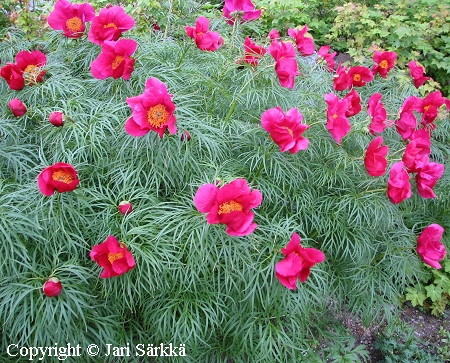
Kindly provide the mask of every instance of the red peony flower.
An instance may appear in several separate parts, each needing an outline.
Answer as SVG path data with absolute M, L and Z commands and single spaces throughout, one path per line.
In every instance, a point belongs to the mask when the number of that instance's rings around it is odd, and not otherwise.
M 379 73 L 381 77 L 386 78 L 389 71 L 393 68 L 394 68 L 397 55 L 395 52 L 387 52 L 375 51 L 373 58 L 373 59 L 376 64 L 376 65 L 372 67 L 372 71 L 374 75 L 378 73 Z
M 293 108 L 284 113 L 280 106 L 265 111 L 262 115 L 261 120 L 262 126 L 270 135 L 276 144 L 280 146 L 280 151 L 282 152 L 289 151 L 292 155 L 300 150 L 306 150 L 310 141 L 302 136 L 303 132 L 310 126 L 302 123 L 303 116 L 298 110 L 297 108 Z
M 47 20 L 50 27 L 55 30 L 63 30 L 65 36 L 69 38 L 78 38 L 82 36 L 85 30 L 85 23 L 93 20 L 95 16 L 95 11 L 92 5 L 88 3 L 78 4 L 73 4 L 66 0 L 58 0 L 55 4 L 54 9 L 49 15 Z
M 396 122 L 396 128 L 399 134 L 400 134 L 404 141 L 410 139 L 417 126 L 417 121 L 413 111 L 420 111 L 422 106 L 422 101 L 419 97 L 411 96 L 404 101 L 400 113 L 400 118 Z
M 118 208 L 119 212 L 123 215 L 126 215 L 132 212 L 132 204 L 128 201 L 123 201 L 119 203 Z
M 244 236 L 253 232 L 258 225 L 253 222 L 254 214 L 250 209 L 259 206 L 262 200 L 262 196 L 258 189 L 251 191 L 245 179 L 237 179 L 219 188 L 213 184 L 204 184 L 198 190 L 194 198 L 194 203 L 197 209 L 202 213 L 208 213 L 206 218 L 209 224 L 215 224 L 219 223 L 227 225 L 226 232 L 232 236 Z
M 183 141 L 190 141 L 191 137 L 190 133 L 186 130 L 185 130 L 180 137 L 180 140 Z
M 442 95 L 440 91 L 436 91 L 430 93 L 424 98 L 419 112 L 423 112 L 421 123 L 425 125 L 432 123 L 437 118 L 438 114 L 438 109 L 444 104 L 446 99 Z
M 247 21 L 252 21 L 260 17 L 261 13 L 261 10 L 256 10 L 254 5 L 251 0 L 226 0 L 223 9 L 223 16 L 227 19 L 226 22 L 232 26 L 235 22 L 238 18 L 242 24 Z
M 19 90 L 23 89 L 25 82 L 23 76 L 23 71 L 15 64 L 12 63 L 8 63 L 0 69 L 0 73 L 1 77 L 5 79 L 9 86 L 11 90 Z
M 175 125 L 176 117 L 174 116 L 175 106 L 171 99 L 173 95 L 169 94 L 164 83 L 153 77 L 147 80 L 144 93 L 138 96 L 129 98 L 126 100 L 133 112 L 131 117 L 126 121 L 125 128 L 126 132 L 133 136 L 142 136 L 146 134 L 151 130 L 157 132 L 161 139 L 167 128 L 172 135 L 176 133 L 177 129 Z
M 352 85 L 356 87 L 362 87 L 368 82 L 372 81 L 374 76 L 370 69 L 366 67 L 362 66 L 354 66 L 349 69 L 348 74 L 350 78 Z
M 11 111 L 15 117 L 19 117 L 24 115 L 27 111 L 27 109 L 26 107 L 19 98 L 13 98 L 8 104 L 9 108 L 10 106 Z
M 295 39 L 299 53 L 303 56 L 308 56 L 314 53 L 314 44 L 313 39 L 309 37 L 305 37 L 305 34 L 308 30 L 308 26 L 306 25 L 301 29 L 291 29 L 293 28 L 288 29 L 288 35 L 289 35 Z
M 388 154 L 389 148 L 388 146 L 380 146 L 383 142 L 383 138 L 380 136 L 378 136 L 370 143 L 366 151 L 364 160 L 364 164 L 367 171 L 370 176 L 381 176 L 385 174 L 388 162 L 387 163 L 386 155 Z
M 334 57 L 335 57 L 337 53 L 336 52 L 330 53 L 330 47 L 331 46 L 327 45 L 325 46 L 321 46 L 318 51 L 318 55 L 317 62 L 319 62 L 322 60 L 326 61 L 328 71 L 331 72 L 334 70 L 335 64 Z
M 416 175 L 416 181 L 418 192 L 423 198 L 435 198 L 436 196 L 433 190 L 432 190 L 443 173 L 444 171 L 444 165 L 435 162 L 427 163 L 419 169 Z
M 195 28 L 190 26 L 185 26 L 185 30 L 187 35 L 195 40 L 195 42 L 198 48 L 205 51 L 214 51 L 218 49 L 224 42 L 222 37 L 216 32 L 209 30 L 209 21 L 206 17 L 202 16 L 197 19 Z
M 348 100 L 346 99 L 339 100 L 338 96 L 332 93 L 324 95 L 325 100 L 328 106 L 327 111 L 327 122 L 326 127 L 335 141 L 340 145 L 342 138 L 347 135 L 351 128 L 349 121 L 345 114 L 348 109 Z
M 63 121 L 64 117 L 63 113 L 58 111 L 54 111 L 56 112 L 52 112 L 49 117 L 49 122 L 53 125 L 57 127 L 62 127 L 64 123 Z
M 442 260 L 447 253 L 445 248 L 441 241 L 444 230 L 439 224 L 432 224 L 425 228 L 422 232 L 417 239 L 417 252 L 421 257 L 424 262 L 434 268 L 439 269 L 442 267 L 438 261 Z
M 280 39 L 280 35 L 277 29 L 273 29 L 268 33 L 268 37 L 272 40 Z
M 375 135 L 375 132 L 382 133 L 386 127 L 385 121 L 386 119 L 387 113 L 383 103 L 380 101 L 382 97 L 381 93 L 375 93 L 369 98 L 368 105 L 368 114 L 372 119 L 372 120 L 369 126 L 369 132 L 373 135 Z
M 426 81 L 430 79 L 430 77 L 427 77 L 423 76 L 424 72 L 424 68 L 416 63 L 415 61 L 411 61 L 407 64 L 410 70 L 410 76 L 413 78 L 415 87 L 418 88 L 423 85 Z
M 52 297 L 57 296 L 61 293 L 62 289 L 62 285 L 58 278 L 53 277 L 48 279 L 49 280 L 45 282 L 43 286 L 43 290 L 44 294 L 48 297 Z
M 355 115 L 359 113 L 362 109 L 360 96 L 359 95 L 355 89 L 353 89 L 343 98 L 348 100 L 348 108 L 345 114 L 346 117 L 350 117 Z
M 108 278 L 122 275 L 135 267 L 135 261 L 131 253 L 124 244 L 120 242 L 113 236 L 108 236 L 108 238 L 103 242 L 93 247 L 90 253 L 90 258 L 98 263 L 104 269 L 99 277 L 103 278 Z
M 337 69 L 336 70 L 336 74 L 334 77 L 333 84 L 333 88 L 337 91 L 342 91 L 348 88 L 351 88 L 352 85 L 352 81 L 350 77 L 346 71 L 346 68 L 342 67 L 340 63 Z
M 294 232 L 291 239 L 285 248 L 281 250 L 285 258 L 277 263 L 275 268 L 276 272 L 276 276 L 283 285 L 292 290 L 296 289 L 296 283 L 298 278 L 302 282 L 306 281 L 310 273 L 310 269 L 316 264 L 325 261 L 325 256 L 323 252 L 314 248 L 305 248 L 300 245 L 301 240 L 297 233 Z
M 137 45 L 136 41 L 129 39 L 121 39 L 116 42 L 112 41 L 105 41 L 102 45 L 102 51 L 96 59 L 91 63 L 91 72 L 94 77 L 98 79 L 105 79 L 109 77 L 116 79 L 121 77 L 125 80 L 129 79 L 134 69 L 135 59 L 130 56 L 135 52 Z
M 295 60 L 296 54 L 293 44 L 289 42 L 284 42 L 276 40 L 273 40 L 268 48 L 268 50 L 271 55 L 274 59 L 276 61 L 277 61 L 283 58 L 294 58 Z
M 36 50 L 30 52 L 26 51 L 22 51 L 17 54 L 15 58 L 17 67 L 23 72 L 24 83 L 27 85 L 32 85 L 38 82 L 43 82 L 43 78 L 46 72 L 42 68 L 46 63 L 46 58 L 45 54 Z
M 403 168 L 404 164 L 400 161 L 393 164 L 390 171 L 390 176 L 388 182 L 388 196 L 392 203 L 397 204 L 408 198 L 412 195 L 411 189 L 411 185 L 409 181 L 410 178 L 408 173 Z
M 243 61 L 250 64 L 254 68 L 256 68 L 258 64 L 260 59 L 266 54 L 266 50 L 263 46 L 259 46 L 257 45 L 247 36 L 244 42 L 244 59 Z
M 125 11 L 121 6 L 113 6 L 111 7 L 101 9 L 98 16 L 93 19 L 88 35 L 88 39 L 95 44 L 102 45 L 104 41 L 115 41 L 119 39 L 123 33 L 134 27 L 134 19 L 129 15 Z
M 59 194 L 60 193 L 73 191 L 80 182 L 77 177 L 77 173 L 74 167 L 70 164 L 60 162 L 46 168 L 39 174 L 38 179 L 38 186 L 41 192 L 42 193 L 47 196 L 51 196 L 56 190 Z
M 295 60 L 296 55 L 295 50 L 292 44 L 274 40 L 271 44 L 268 49 L 269 52 L 276 61 L 275 66 L 275 71 L 278 77 L 281 86 L 288 88 L 293 88 L 295 78 L 298 74 L 298 65 L 296 59 Z
M 416 172 L 428 163 L 430 151 L 430 136 L 428 130 L 424 129 L 419 129 L 412 134 L 411 139 L 405 150 L 402 160 L 408 172 L 411 173 Z

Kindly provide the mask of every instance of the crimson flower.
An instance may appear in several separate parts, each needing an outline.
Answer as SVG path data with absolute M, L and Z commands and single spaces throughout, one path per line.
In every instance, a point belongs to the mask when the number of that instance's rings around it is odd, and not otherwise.
M 410 139 L 413 133 L 416 129 L 417 123 L 416 117 L 413 111 L 417 111 L 420 112 L 422 105 L 422 99 L 414 96 L 409 96 L 404 102 L 401 109 L 400 114 L 399 120 L 396 121 L 396 128 L 399 134 L 400 134 L 404 141 Z
M 291 29 L 293 28 L 288 29 L 288 35 L 289 35 L 295 39 L 299 53 L 303 56 L 307 56 L 313 54 L 314 52 L 314 44 L 313 39 L 309 37 L 305 37 L 305 34 L 308 30 L 308 26 L 306 25 L 301 29 L 297 29 L 299 28 Z
M 372 81 L 374 76 L 370 69 L 366 67 L 362 66 L 354 66 L 349 69 L 348 74 L 350 78 L 352 85 L 356 87 L 362 87 L 368 82 Z
M 386 127 L 385 121 L 386 119 L 387 113 L 383 103 L 380 101 L 382 97 L 381 93 L 375 93 L 369 98 L 368 105 L 368 114 L 372 119 L 372 120 L 369 126 L 369 131 L 373 136 L 375 132 L 382 133 Z
M 290 88 L 294 88 L 294 82 L 295 78 L 298 74 L 298 65 L 296 59 L 295 60 L 296 55 L 295 50 L 292 44 L 279 41 L 273 40 L 271 44 L 268 49 L 269 52 L 276 61 L 275 66 L 275 71 L 282 87 Z
M 135 59 L 130 56 L 135 52 L 137 45 L 136 41 L 129 39 L 121 39 L 116 42 L 112 41 L 104 41 L 102 45 L 102 50 L 98 57 L 91 63 L 91 72 L 94 77 L 98 79 L 105 79 L 109 77 L 116 79 L 121 77 L 125 80 L 129 79 L 134 69 Z
M 355 115 L 359 113 L 362 109 L 360 96 L 359 95 L 355 89 L 353 89 L 343 98 L 348 100 L 348 108 L 346 112 L 345 111 L 345 116 L 350 117 Z
M 411 173 L 416 172 L 428 163 L 430 151 L 430 137 L 429 133 L 427 129 L 419 129 L 412 134 L 410 143 L 406 147 L 402 160 L 408 172 Z
M 268 37 L 272 40 L 280 39 L 280 35 L 277 29 L 273 28 L 275 29 L 273 29 L 268 33 Z
M 385 174 L 388 162 L 387 161 L 386 156 L 389 150 L 389 146 L 381 146 L 383 139 L 380 135 L 370 142 L 366 151 L 364 160 L 364 164 L 367 171 L 370 176 L 381 176 Z
M 426 81 L 430 79 L 430 77 L 427 77 L 423 76 L 425 71 L 423 67 L 419 65 L 413 60 L 408 63 L 408 66 L 410 71 L 410 75 L 413 79 L 415 87 L 418 88 L 423 85 Z
M 336 52 L 330 53 L 330 46 L 328 45 L 324 45 L 326 46 L 321 46 L 318 51 L 318 56 L 317 61 L 320 62 L 320 60 L 324 60 L 326 62 L 328 71 L 331 72 L 334 70 L 335 64 L 334 57 L 335 57 L 337 53 Z
M 373 59 L 376 64 L 376 65 L 372 67 L 372 71 L 374 75 L 378 73 L 379 73 L 381 77 L 386 78 L 389 71 L 395 66 L 395 62 L 398 55 L 394 52 L 387 52 L 375 51 L 373 58 Z
M 62 289 L 62 285 L 58 278 L 53 277 L 51 278 L 50 278 L 45 282 L 43 286 L 43 290 L 44 294 L 48 297 L 52 297 L 57 296 L 61 293 Z
M 258 64 L 260 59 L 266 54 L 266 50 L 265 47 L 256 45 L 251 39 L 247 36 L 244 42 L 244 51 L 245 53 L 243 61 L 246 63 L 250 64 L 254 68 L 256 68 Z
M 444 232 L 444 228 L 437 224 L 431 224 L 423 230 L 417 239 L 417 252 L 421 257 L 424 262 L 434 268 L 439 269 L 442 267 L 438 261 L 442 260 L 447 253 L 445 247 L 441 242 L 442 236 Z
M 227 19 L 226 22 L 232 26 L 235 22 L 238 18 L 242 24 L 247 21 L 253 21 L 260 17 L 261 13 L 261 10 L 256 10 L 254 5 L 251 0 L 226 0 L 223 9 L 223 16 Z
M 332 93 L 324 95 L 325 100 L 328 106 L 327 111 L 327 122 L 326 127 L 329 131 L 334 140 L 340 145 L 342 138 L 347 135 L 351 128 L 349 121 L 346 115 L 345 115 L 348 109 L 348 100 L 346 99 L 339 100 L 338 96 Z
M 20 51 L 15 58 L 17 63 L 7 63 L 0 71 L 1 76 L 6 80 L 10 88 L 14 90 L 19 90 L 23 89 L 24 85 L 32 85 L 43 81 L 44 74 L 47 72 L 41 69 L 46 63 L 46 58 L 45 54 L 36 50 L 30 51 Z
M 95 44 L 102 45 L 104 41 L 115 41 L 119 39 L 123 32 L 130 30 L 134 25 L 134 19 L 129 15 L 125 11 L 121 6 L 113 6 L 111 7 L 101 9 L 98 16 L 93 19 L 88 35 L 88 39 Z
M 227 225 L 226 232 L 232 236 L 244 236 L 253 232 L 258 224 L 253 223 L 254 213 L 249 209 L 257 207 L 261 204 L 262 199 L 262 195 L 259 190 L 255 190 L 251 191 L 245 179 L 235 179 L 235 180 L 219 188 L 214 184 L 205 184 L 200 187 L 196 193 L 194 199 L 194 203 L 197 209 L 202 213 L 208 213 L 206 219 L 209 224 L 215 224 L 219 223 Z
M 302 123 L 303 116 L 298 110 L 297 108 L 293 108 L 284 113 L 280 106 L 266 110 L 262 115 L 261 120 L 262 126 L 270 135 L 276 144 L 280 146 L 280 151 L 282 152 L 289 151 L 292 155 L 300 150 L 306 150 L 310 141 L 302 136 L 303 132 L 310 126 Z
M 0 69 L 0 73 L 1 77 L 5 79 L 9 86 L 11 90 L 19 90 L 23 89 L 24 85 L 23 71 L 15 64 L 11 63 L 8 63 Z
M 93 247 L 90 253 L 90 258 L 98 263 L 104 269 L 99 277 L 103 278 L 108 278 L 122 275 L 135 267 L 135 261 L 131 253 L 124 244 L 118 241 L 115 237 L 110 235 L 105 241 Z
M 162 139 L 166 128 L 172 134 L 176 133 L 177 129 L 175 125 L 176 117 L 174 116 L 175 106 L 171 99 L 173 95 L 168 93 L 166 85 L 156 78 L 153 77 L 147 80 L 144 93 L 138 96 L 125 99 L 128 105 L 132 108 L 132 116 L 126 121 L 125 126 L 126 132 L 133 136 L 142 136 L 146 134 L 151 130 L 157 132 Z
M 438 115 L 438 109 L 445 103 L 446 99 L 442 95 L 440 91 L 436 91 L 430 93 L 424 98 L 422 103 L 420 112 L 423 112 L 422 117 L 421 124 L 426 125 L 432 123 L 436 119 Z
M 298 278 L 302 282 L 306 281 L 310 273 L 310 269 L 316 264 L 325 261 L 325 256 L 323 252 L 314 248 L 305 248 L 301 246 L 301 241 L 299 235 L 294 232 L 291 239 L 288 243 L 286 247 L 281 250 L 285 258 L 277 263 L 275 267 L 276 272 L 276 276 L 284 286 L 292 290 L 296 290 L 296 283 Z
M 224 42 L 222 37 L 216 32 L 209 30 L 209 21 L 206 17 L 202 16 L 197 19 L 195 28 L 190 26 L 185 26 L 185 30 L 187 35 L 191 38 L 193 38 L 197 46 L 200 50 L 209 51 L 214 51 L 218 49 Z
M 9 108 L 10 106 L 11 111 L 15 117 L 19 117 L 24 115 L 27 111 L 27 109 L 26 107 L 19 98 L 13 98 L 8 104 Z
M 283 58 L 294 58 L 295 60 L 296 54 L 296 53 L 292 43 L 288 42 L 284 42 L 276 40 L 273 40 L 268 48 L 269 53 L 271 54 L 273 58 L 277 61 Z
M 433 190 L 432 190 L 439 179 L 442 175 L 444 171 L 444 165 L 435 162 L 426 163 L 421 169 L 419 169 L 416 175 L 416 181 L 418 192 L 423 198 L 435 198 L 436 196 Z
M 411 185 L 409 181 L 410 177 L 409 175 L 403 167 L 404 163 L 400 161 L 393 164 L 390 171 L 390 176 L 388 182 L 388 196 L 392 203 L 397 204 L 408 198 L 412 195 L 411 189 Z
M 336 70 L 336 74 L 334 77 L 333 84 L 333 88 L 337 91 L 342 91 L 352 86 L 352 81 L 346 70 L 347 69 L 340 64 L 339 64 L 337 69 Z
M 80 181 L 77 177 L 77 173 L 74 167 L 70 164 L 59 162 L 55 164 L 46 168 L 39 174 L 38 179 L 38 186 L 41 192 L 42 193 L 47 196 L 51 196 L 56 190 L 59 194 L 60 193 L 73 191 L 79 183 Z
M 50 27 L 55 30 L 63 30 L 65 36 L 69 38 L 80 38 L 83 34 L 85 30 L 85 23 L 93 20 L 95 16 L 95 11 L 92 5 L 88 3 L 78 4 L 73 4 L 66 0 L 58 0 L 55 4 L 54 9 L 48 16 L 47 20 Z
M 118 208 L 119 212 L 123 215 L 126 215 L 132 212 L 132 204 L 128 201 L 121 201 L 118 206 Z
M 54 111 L 56 112 L 52 112 L 49 117 L 49 122 L 53 125 L 57 127 L 62 127 L 64 123 L 64 117 L 63 113 L 59 111 Z

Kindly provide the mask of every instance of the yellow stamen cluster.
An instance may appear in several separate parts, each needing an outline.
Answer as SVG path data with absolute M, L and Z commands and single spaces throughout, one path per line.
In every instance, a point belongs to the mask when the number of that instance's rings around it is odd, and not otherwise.
M 104 24 L 104 28 L 109 28 L 113 27 L 113 28 L 117 29 L 117 26 L 113 23 L 109 23 L 105 25 Z
M 74 176 L 70 173 L 63 170 L 59 170 L 52 173 L 52 179 L 56 181 L 59 181 L 64 183 L 69 184 L 75 180 Z
M 380 67 L 384 69 L 388 68 L 388 61 L 386 60 L 382 60 L 379 65 Z
M 219 206 L 218 214 L 220 215 L 222 214 L 226 214 L 230 213 L 234 211 L 242 211 L 243 209 L 242 204 L 239 203 L 233 200 L 231 200 L 231 201 L 223 203 Z
M 37 81 L 37 77 L 39 76 L 40 72 L 40 68 L 35 65 L 29 65 L 25 68 L 23 76 L 26 84 L 31 85 L 36 83 Z
M 160 104 L 157 105 L 152 107 L 151 106 L 147 113 L 147 118 L 150 125 L 156 128 L 159 128 L 166 124 L 169 118 L 169 114 L 166 109 L 164 105 Z
M 73 32 L 77 32 L 80 31 L 81 28 L 83 23 L 82 24 L 82 20 L 78 17 L 74 17 L 69 19 L 66 21 L 66 26 L 69 30 Z
M 292 129 L 289 128 L 285 126 L 282 126 L 283 129 L 287 130 L 291 137 L 293 137 L 293 133 Z
M 116 56 L 116 57 L 112 63 L 111 67 L 113 68 L 111 69 L 116 69 L 121 63 L 124 59 L 124 57 L 122 56 Z
M 111 264 L 116 260 L 123 258 L 124 256 L 123 252 L 120 252 L 116 253 L 108 253 L 108 260 Z

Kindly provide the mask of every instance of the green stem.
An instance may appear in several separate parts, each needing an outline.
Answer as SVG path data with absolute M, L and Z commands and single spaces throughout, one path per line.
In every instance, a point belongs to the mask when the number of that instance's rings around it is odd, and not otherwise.
M 176 67 L 178 69 L 180 66 L 189 48 L 190 48 L 191 42 L 188 42 L 187 45 L 183 51 Z

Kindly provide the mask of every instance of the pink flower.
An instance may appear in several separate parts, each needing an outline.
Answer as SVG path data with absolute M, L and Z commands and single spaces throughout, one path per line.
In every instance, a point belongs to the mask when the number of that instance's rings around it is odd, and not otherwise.
M 425 125 L 432 123 L 436 119 L 438 115 L 438 109 L 444 104 L 446 99 L 442 96 L 441 91 L 436 91 L 428 94 L 423 100 L 421 105 L 421 109 L 422 110 L 418 111 L 423 113 L 421 123 Z
M 340 63 L 337 69 L 336 70 L 336 74 L 334 77 L 333 84 L 333 88 L 337 91 L 342 91 L 348 88 L 351 88 L 352 84 L 352 80 L 346 71 L 346 68 L 342 67 Z
M 257 45 L 247 36 L 244 42 L 244 48 L 245 54 L 244 59 L 243 61 L 249 64 L 254 68 L 256 68 L 258 64 L 260 59 L 266 54 L 266 50 L 263 46 L 259 46 Z
M 363 86 L 368 82 L 372 81 L 374 76 L 370 69 L 366 67 L 362 66 L 354 66 L 349 69 L 348 74 L 351 80 L 353 86 L 357 87 L 361 87 Z
M 436 196 L 433 190 L 432 190 L 439 179 L 442 175 L 444 171 L 444 165 L 435 162 L 431 162 L 426 164 L 420 169 L 416 175 L 416 181 L 418 192 L 423 198 L 435 198 Z
M 11 90 L 19 90 L 23 89 L 24 85 L 23 71 L 15 64 L 11 63 L 8 63 L 0 69 L 0 73 L 1 77 L 5 79 L 9 86 Z
M 372 135 L 374 135 L 376 131 L 378 133 L 382 133 L 386 127 L 385 121 L 387 113 L 383 103 L 380 101 L 382 97 L 381 93 L 375 93 L 369 98 L 368 105 L 368 114 L 372 119 L 372 120 L 369 126 L 369 130 Z
M 345 114 L 346 117 L 350 117 L 355 115 L 359 113 L 362 109 L 361 102 L 359 95 L 355 89 L 353 89 L 343 98 L 348 100 L 348 108 Z
M 298 74 L 298 65 L 296 59 L 295 60 L 296 55 L 295 50 L 292 44 L 279 41 L 273 40 L 271 44 L 268 49 L 269 52 L 276 61 L 275 66 L 275 71 L 278 77 L 281 86 L 288 88 L 293 88 L 295 78 Z
M 88 39 L 95 44 L 102 45 L 104 41 L 115 41 L 119 39 L 123 32 L 130 30 L 134 25 L 134 19 L 129 15 L 125 11 L 121 6 L 113 6 L 109 8 L 104 8 L 100 10 L 99 15 L 95 17 L 92 21 L 91 27 L 88 33 Z
M 415 87 L 418 88 L 423 85 L 426 81 L 430 79 L 430 77 L 427 77 L 423 76 L 424 72 L 424 68 L 423 67 L 419 65 L 413 60 L 408 63 L 408 66 L 410 70 L 410 75 L 413 79 Z
M 242 24 L 247 21 L 252 21 L 260 17 L 261 13 L 261 10 L 256 10 L 254 5 L 251 0 L 226 0 L 223 9 L 223 16 L 227 19 L 226 22 L 232 26 L 235 22 L 238 18 Z
M 394 52 L 387 52 L 375 51 L 373 58 L 373 59 L 376 64 L 376 65 L 372 67 L 372 71 L 374 75 L 378 73 L 379 73 L 381 77 L 386 78 L 387 78 L 387 74 L 395 65 L 395 61 L 398 55 Z
M 198 190 L 194 198 L 194 203 L 197 209 L 202 213 L 207 213 L 206 219 L 209 224 L 215 224 L 219 223 L 227 225 L 226 232 L 232 236 L 244 236 L 253 232 L 258 225 L 253 222 L 254 214 L 250 209 L 259 206 L 262 200 L 262 196 L 258 189 L 251 191 L 245 179 L 237 179 L 219 188 L 213 184 L 204 184 Z
M 8 105 L 11 110 L 11 111 L 15 117 L 19 117 L 24 115 L 27 111 L 27 109 L 26 107 L 19 98 L 13 98 L 8 104 Z
M 276 144 L 280 146 L 280 151 L 282 152 L 289 151 L 292 155 L 300 150 L 305 150 L 308 146 L 309 140 L 303 137 L 302 135 L 309 126 L 302 123 L 303 116 L 298 110 L 297 108 L 293 108 L 284 113 L 280 106 L 265 111 L 262 115 L 261 120 L 262 126 L 270 135 Z
M 49 122 L 53 125 L 57 127 L 62 127 L 64 123 L 63 120 L 64 116 L 62 112 L 58 111 L 54 111 L 56 112 L 52 112 L 49 117 Z
M 314 44 L 313 39 L 309 37 L 305 37 L 305 34 L 308 30 L 308 26 L 306 25 L 301 29 L 297 29 L 299 28 L 291 29 L 293 28 L 288 29 L 288 34 L 295 39 L 299 53 L 303 56 L 307 56 L 313 54 L 314 52 Z
M 21 51 L 17 54 L 15 58 L 17 67 L 23 72 L 24 83 L 27 85 L 32 85 L 38 82 L 43 82 L 43 78 L 46 72 L 42 68 L 46 63 L 46 58 L 45 54 L 37 50 L 30 51 Z
M 104 41 L 102 45 L 102 50 L 98 57 L 91 63 L 91 72 L 94 77 L 98 79 L 105 79 L 109 77 L 116 79 L 121 77 L 125 80 L 129 79 L 134 69 L 135 59 L 130 56 L 135 52 L 137 45 L 136 41 L 129 39 L 121 39 L 116 42 L 112 41 Z
M 274 40 L 273 40 L 268 48 L 268 50 L 271 55 L 274 59 L 276 61 L 277 61 L 283 58 L 294 58 L 295 60 L 296 54 L 293 44 L 289 42 L 285 42 Z
M 268 33 L 268 37 L 272 40 L 280 39 L 280 35 L 277 29 L 273 29 Z
M 51 196 L 56 191 L 60 193 L 73 191 L 79 183 L 80 181 L 77 177 L 77 173 L 74 167 L 70 164 L 59 162 L 55 164 L 46 168 L 39 174 L 38 179 L 38 186 L 42 194 L 47 196 Z
M 325 256 L 323 252 L 314 248 L 303 248 L 300 243 L 300 238 L 297 233 L 294 232 L 291 239 L 288 243 L 286 247 L 281 250 L 285 258 L 277 263 L 275 268 L 276 272 L 276 276 L 284 286 L 292 290 L 296 289 L 296 283 L 298 278 L 302 282 L 306 281 L 310 273 L 310 269 L 316 264 L 325 261 Z
M 322 60 L 326 61 L 328 71 L 331 72 L 334 70 L 335 64 L 334 57 L 335 57 L 337 53 L 336 52 L 330 53 L 330 47 L 331 46 L 327 45 L 325 46 L 321 46 L 318 51 L 318 55 L 317 62 L 319 62 Z
M 364 164 L 367 171 L 370 176 L 381 176 L 385 174 L 388 162 L 387 161 L 386 156 L 389 150 L 389 146 L 380 146 L 383 142 L 383 138 L 380 136 L 378 136 L 370 143 L 365 154 Z
M 419 129 L 412 134 L 411 139 L 405 150 L 402 160 L 408 172 L 411 173 L 416 172 L 428 163 L 430 151 L 430 136 L 428 130 L 424 129 Z
M 198 48 L 205 51 L 214 51 L 218 49 L 224 42 L 222 37 L 216 32 L 209 30 L 209 21 L 206 17 L 202 16 L 197 19 L 195 28 L 190 26 L 185 26 L 185 30 L 187 35 L 195 40 L 195 42 Z
M 392 203 L 397 204 L 408 198 L 412 195 L 411 189 L 411 185 L 409 181 L 410 178 L 409 175 L 403 167 L 404 166 L 403 162 L 397 162 L 392 165 L 390 172 L 390 176 L 388 182 L 388 196 Z
M 121 201 L 118 206 L 118 208 L 119 212 L 123 215 L 126 215 L 132 212 L 132 204 L 128 201 Z
M 327 122 L 326 127 L 329 131 L 334 140 L 340 145 L 342 138 L 347 135 L 351 128 L 349 121 L 345 114 L 348 109 L 348 100 L 346 99 L 339 100 L 338 96 L 332 93 L 324 95 L 325 100 L 328 106 L 327 111 Z
M 425 228 L 422 232 L 417 239 L 417 252 L 421 257 L 424 262 L 432 267 L 439 269 L 442 267 L 438 261 L 442 260 L 446 254 L 446 250 L 444 246 L 441 242 L 442 236 L 445 230 L 438 224 L 432 224 Z
M 191 137 L 190 133 L 186 130 L 182 133 L 182 134 L 180 138 L 181 141 L 190 141 Z
M 413 111 L 420 111 L 422 106 L 422 101 L 419 97 L 411 96 L 404 101 L 400 113 L 400 118 L 396 122 L 396 128 L 398 132 L 405 141 L 411 138 L 412 134 L 416 130 L 417 124 L 416 116 L 414 115 Z
M 63 30 L 65 36 L 71 38 L 78 38 L 82 36 L 85 30 L 85 23 L 93 20 L 95 16 L 95 11 L 91 4 L 87 3 L 79 4 L 73 4 L 66 0 L 58 0 L 55 4 L 54 9 L 49 15 L 47 20 L 50 27 L 55 30 Z
M 132 116 L 126 121 L 125 126 L 126 132 L 133 136 L 142 136 L 146 134 L 151 130 L 157 132 L 162 139 L 166 128 L 172 134 L 176 133 L 177 129 L 175 125 L 176 119 L 174 115 L 175 107 L 171 99 L 172 95 L 168 93 L 167 89 L 164 83 L 153 77 L 147 80 L 144 93 L 138 96 L 125 99 L 132 110 Z
M 135 261 L 133 256 L 123 243 L 119 242 L 114 236 L 108 236 L 108 238 L 103 242 L 93 247 L 90 253 L 90 258 L 98 263 L 104 269 L 99 277 L 103 278 L 108 278 L 122 275 L 135 267 Z
M 45 282 L 43 286 L 43 290 L 44 294 L 48 297 L 52 297 L 57 296 L 61 293 L 62 289 L 62 285 L 58 278 L 53 277 L 51 278 L 50 278 Z

